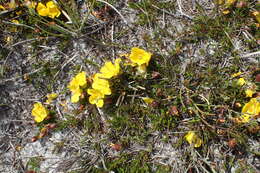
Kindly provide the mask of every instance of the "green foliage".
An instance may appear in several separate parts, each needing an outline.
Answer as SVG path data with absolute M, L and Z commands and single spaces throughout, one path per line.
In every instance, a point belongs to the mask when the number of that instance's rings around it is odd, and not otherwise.
M 32 157 L 32 159 L 31 157 L 27 163 L 26 167 L 28 171 L 31 171 L 40 172 L 40 166 L 42 160 L 44 160 L 40 157 Z

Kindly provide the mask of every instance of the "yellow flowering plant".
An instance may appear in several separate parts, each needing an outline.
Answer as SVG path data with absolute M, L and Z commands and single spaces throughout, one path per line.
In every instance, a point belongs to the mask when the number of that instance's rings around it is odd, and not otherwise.
M 255 17 L 255 19 L 258 23 L 255 25 L 258 27 L 260 27 L 260 12 L 259 11 L 255 11 L 251 14 Z
M 92 87 L 94 89 L 98 90 L 105 95 L 110 95 L 111 93 L 111 91 L 109 83 L 107 80 L 100 78 L 99 79 L 99 74 L 100 73 L 96 74 L 93 80 Z
M 109 79 L 113 77 L 118 75 L 120 71 L 120 65 L 121 59 L 119 58 L 115 60 L 115 64 L 114 64 L 110 61 L 107 62 L 103 65 L 105 66 L 102 66 L 100 70 L 101 74 L 100 73 L 99 77 L 107 79 Z
M 202 144 L 203 143 L 201 138 L 193 131 L 189 131 L 184 137 L 184 138 L 189 144 L 194 146 L 196 148 L 200 147 Z
M 86 76 L 86 72 L 83 71 L 83 72 L 78 73 L 70 82 L 68 86 L 68 87 L 72 93 L 71 102 L 73 103 L 77 103 L 79 101 L 80 97 L 81 96 L 83 92 L 83 88 L 85 88 L 87 84 Z
M 239 76 L 243 73 L 239 71 L 240 72 L 235 73 L 231 75 L 232 77 L 233 78 L 234 78 Z
M 50 93 L 52 94 L 47 94 L 46 98 L 47 96 L 46 104 L 51 104 L 53 100 L 57 98 L 58 96 L 58 94 L 56 93 Z
M 42 16 L 46 16 L 52 18 L 59 17 L 61 13 L 57 5 L 54 1 L 48 1 L 45 6 L 43 3 L 40 2 L 40 4 L 39 2 L 36 8 L 38 14 Z
M 38 123 L 43 121 L 49 114 L 49 112 L 42 104 L 38 102 L 39 103 L 35 103 L 33 106 L 32 112 L 32 116 L 34 116 L 34 120 Z
M 86 90 L 89 95 L 89 102 L 90 104 L 94 104 L 98 107 L 103 107 L 104 103 L 105 96 L 113 94 L 112 93 L 110 86 L 110 82 L 109 80 L 117 76 L 121 73 L 120 64 L 123 60 L 121 58 L 117 58 L 113 63 L 110 61 L 105 62 L 105 64 L 100 68 L 100 72 L 97 73 L 91 78 L 92 80 L 91 88 L 89 88 Z M 87 81 L 86 80 L 86 76 L 85 72 L 82 72 L 78 74 L 70 81 L 68 87 L 72 93 L 71 100 L 72 104 L 78 102 L 83 93 L 86 88 Z M 145 71 L 146 73 L 146 68 L 149 63 L 152 54 L 141 49 L 134 47 L 131 52 L 129 56 L 132 64 L 132 66 L 137 66 L 140 71 Z M 150 102 L 146 99 L 144 99 L 145 102 Z
M 99 90 L 93 89 L 88 89 L 87 92 L 90 96 L 89 99 L 90 104 L 94 104 L 98 107 L 103 107 L 104 103 L 104 99 L 103 101 L 105 95 Z
M 254 118 L 260 114 L 260 104 L 259 97 L 257 98 L 251 98 L 249 102 L 244 105 L 242 109 L 242 115 L 240 117 L 236 118 L 234 118 L 234 121 L 237 123 L 247 123 L 253 118 Z
M 246 89 L 245 92 L 246 97 L 252 97 L 255 92 L 251 89 Z
M 131 61 L 134 65 L 138 65 L 139 66 L 145 64 L 147 67 L 148 65 L 152 55 L 151 53 L 147 52 L 144 50 L 137 47 L 133 47 L 131 50 L 131 55 L 130 53 L 129 57 Z
M 259 97 L 257 98 L 251 98 L 249 102 L 245 104 L 243 108 L 242 109 L 242 114 L 247 114 L 251 116 L 257 116 L 260 112 L 260 103 L 258 99 Z
M 239 78 L 237 81 L 237 85 L 239 86 L 243 86 L 246 82 L 244 78 Z
M 129 61 L 131 61 L 123 64 L 126 66 L 130 65 L 131 66 L 136 67 L 137 73 L 137 74 L 142 75 L 146 73 L 147 67 L 149 64 L 152 54 L 144 50 L 137 47 L 133 47 L 130 54 L 124 54 L 121 56 L 129 58 Z
M 153 103 L 154 99 L 147 97 L 142 97 L 142 99 L 146 104 L 150 104 Z

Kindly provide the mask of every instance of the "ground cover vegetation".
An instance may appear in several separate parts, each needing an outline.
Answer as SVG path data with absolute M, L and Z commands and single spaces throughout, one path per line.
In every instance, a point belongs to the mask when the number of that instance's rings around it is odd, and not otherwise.
M 218 0 L 212 1 L 200 0 L 196 1 L 166 0 L 130 0 L 126 1 L 104 0 L 58 0 L 42 1 L 20 0 L 2 0 L 0 4 L 0 90 L 0 125 L 1 172 L 83 172 L 201 172 L 258 172 L 260 168 L 260 142 L 259 138 L 260 126 L 260 70 L 259 66 L 260 24 L 260 0 Z M 45 151 L 40 154 L 34 153 L 29 147 L 37 148 L 38 143 Z M 56 163 L 52 162 L 48 152 L 60 156 Z

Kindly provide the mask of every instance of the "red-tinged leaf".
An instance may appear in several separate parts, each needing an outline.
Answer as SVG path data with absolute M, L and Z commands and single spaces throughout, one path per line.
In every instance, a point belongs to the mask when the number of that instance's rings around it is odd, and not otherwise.
M 36 142 L 38 140 L 38 136 L 34 136 L 31 140 L 31 142 Z
M 113 150 L 120 151 L 122 149 L 122 145 L 120 144 L 113 144 L 113 143 L 110 145 Z
M 54 123 L 50 123 L 45 126 L 47 129 L 51 129 L 56 128 L 57 125 Z
M 157 79 L 161 77 L 161 74 L 159 72 L 153 71 L 152 74 L 152 79 Z
M 37 173 L 35 171 L 29 170 L 29 171 L 24 172 L 26 173 Z
M 236 139 L 234 137 L 232 140 L 231 138 L 228 142 L 228 146 L 231 148 L 232 148 L 236 147 L 237 143 Z
M 255 78 L 255 82 L 260 82 L 260 74 L 257 74 Z
M 172 115 L 178 116 L 179 114 L 178 110 L 176 106 L 171 106 L 169 110 L 169 114 Z

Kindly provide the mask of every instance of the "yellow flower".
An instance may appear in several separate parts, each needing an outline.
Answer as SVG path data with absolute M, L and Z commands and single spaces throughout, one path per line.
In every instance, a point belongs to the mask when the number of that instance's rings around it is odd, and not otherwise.
M 244 115 L 240 115 L 242 116 L 240 117 L 237 119 L 236 119 L 238 123 L 246 123 L 250 121 L 251 117 L 249 114 L 242 114 Z
M 80 87 L 84 87 L 87 83 L 86 78 L 86 72 L 83 71 L 83 72 L 78 73 L 71 81 L 68 86 L 68 87 L 71 91 L 71 92 L 75 93 L 73 92 L 78 92 L 78 91 Z
M 252 97 L 252 96 L 254 93 L 254 91 L 250 89 L 246 89 L 245 91 L 246 97 Z
M 109 82 L 107 80 L 99 78 L 101 75 L 102 74 L 99 73 L 95 74 L 93 81 L 92 86 L 93 89 L 98 90 L 105 95 L 110 95 L 111 93 Z
M 131 50 L 131 53 L 129 57 L 132 62 L 133 63 L 138 65 L 139 66 L 143 64 L 146 64 L 147 67 L 148 65 L 152 55 L 151 53 L 145 51 L 145 50 L 135 47 L 134 46 Z
M 237 81 L 237 85 L 242 86 L 246 83 L 244 79 L 245 78 L 239 78 Z
M 5 7 L 1 5 L 0 6 L 0 11 L 4 11 L 5 9 Z
M 50 93 L 52 94 L 47 94 L 46 98 L 47 97 L 46 103 L 49 104 L 55 99 L 58 97 L 58 94 L 54 93 Z
M 202 140 L 197 136 L 195 132 L 191 131 L 189 131 L 184 137 L 184 138 L 190 145 L 194 145 L 195 148 L 197 148 L 201 146 L 202 144 Z
M 259 24 L 260 22 L 260 12 L 258 11 L 256 11 L 252 13 L 255 17 L 255 18 Z
M 46 3 L 46 5 L 49 10 L 48 17 L 52 18 L 59 17 L 61 13 L 58 7 L 53 1 L 50 1 Z
M 72 93 L 71 100 L 72 103 L 77 103 L 78 102 L 83 91 L 82 91 L 79 87 L 78 90 L 76 90 Z
M 257 116 L 260 112 L 260 102 L 256 99 L 258 98 L 251 98 L 251 100 L 247 103 L 246 103 L 242 109 L 242 114 L 244 114 L 252 116 Z
M 89 102 L 92 104 L 96 104 L 97 107 L 103 107 L 104 103 L 104 94 L 98 90 L 94 89 L 88 89 L 87 92 L 90 96 L 89 98 Z
M 17 24 L 19 24 L 19 21 L 14 19 L 10 22 Z
M 232 78 L 234 78 L 241 75 L 242 73 L 243 72 L 238 72 L 233 74 L 232 73 Z
M 154 100 L 154 99 L 148 97 L 144 97 L 142 98 L 145 103 L 147 104 L 151 104 Z
M 41 103 L 35 103 L 33 108 L 32 110 L 32 114 L 35 118 L 36 123 L 37 122 L 41 122 L 48 116 L 49 112 Z
M 226 15 L 230 13 L 230 10 L 226 9 L 227 10 L 223 10 L 222 12 L 225 16 Z
M 49 10 L 45 5 L 40 2 L 40 4 L 39 2 L 36 9 L 39 15 L 44 16 L 48 16 L 49 12 Z
M 86 78 L 86 74 L 85 72 L 81 72 L 77 74 L 71 81 L 68 86 L 68 87 L 72 93 L 71 102 L 74 103 L 78 102 L 81 95 L 83 91 L 82 91 L 81 87 L 85 87 L 87 83 Z
M 59 17 L 59 16 L 61 13 L 58 7 L 53 1 L 50 1 L 46 3 L 46 6 L 40 2 L 39 4 L 38 2 L 38 5 L 36 9 L 39 15 L 43 16 L 47 16 L 51 18 Z
M 110 61 L 105 63 L 105 64 L 100 70 L 101 74 L 100 77 L 102 78 L 109 79 L 113 77 L 118 75 L 120 71 L 120 66 L 121 58 L 120 60 L 119 58 L 115 60 L 115 64 L 114 64 Z

